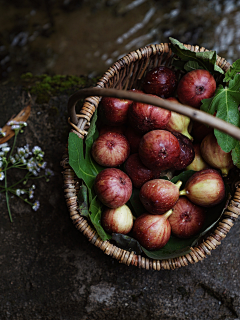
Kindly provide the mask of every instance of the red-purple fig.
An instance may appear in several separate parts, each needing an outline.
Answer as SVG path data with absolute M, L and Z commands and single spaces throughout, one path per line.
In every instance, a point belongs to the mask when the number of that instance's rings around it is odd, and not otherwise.
M 119 169 L 115 168 L 106 168 L 99 173 L 96 177 L 94 184 L 94 189 L 100 201 L 105 205 L 110 208 L 115 208 L 123 206 L 130 198 L 132 194 L 132 184 L 131 180 L 128 175 Z
M 167 98 L 171 96 L 174 92 L 177 86 L 177 79 L 176 75 L 174 71 L 168 67 L 164 66 L 160 66 L 152 69 L 153 70 L 148 71 L 144 79 L 143 86 L 143 90 L 147 93 L 156 95 L 162 98 Z
M 221 175 L 217 170 L 213 169 L 205 169 L 195 173 L 190 177 L 186 183 L 184 190 L 180 190 L 180 195 L 185 195 L 191 201 L 195 204 L 205 207 L 211 207 L 216 205 L 220 203 L 224 200 L 225 194 L 225 189 L 224 182 Z
M 122 125 L 126 123 L 127 123 L 128 113 L 129 106 L 132 104 L 132 101 L 124 99 L 121 99 L 113 97 L 103 97 L 101 101 L 100 106 L 103 118 L 105 123 L 109 125 Z
M 132 181 L 134 187 L 139 188 L 146 182 L 154 178 L 154 174 L 152 170 L 148 169 L 145 165 L 144 166 L 140 160 L 138 153 L 133 153 L 135 154 L 130 155 L 126 161 L 125 164 L 125 171 Z
M 230 169 L 234 167 L 234 166 L 230 151 L 229 153 L 224 152 L 218 144 L 215 135 L 212 133 L 206 136 L 201 143 L 200 148 L 202 157 L 210 166 L 221 170 L 223 176 L 227 176 L 229 172 Z
M 177 89 L 177 93 L 179 101 L 184 104 L 188 105 L 195 108 L 200 108 L 201 104 L 201 100 L 210 98 L 214 95 L 216 88 L 216 82 L 214 78 L 210 72 L 206 70 L 202 69 L 195 69 L 185 74 L 179 82 Z
M 164 129 L 166 126 L 171 116 L 171 111 L 155 106 L 139 102 L 133 102 L 131 106 L 129 108 L 128 117 L 130 125 L 136 130 L 143 133 L 149 132 L 149 131 L 157 129 Z M 156 97 L 160 99 L 159 97 L 155 96 Z
M 193 144 L 193 146 L 195 154 L 194 160 L 186 167 L 186 170 L 200 171 L 201 170 L 209 168 L 209 166 L 204 160 L 201 155 L 200 148 L 200 144 Z
M 131 211 L 127 205 L 123 205 L 123 206 L 116 208 L 113 209 L 109 208 L 104 209 L 104 210 L 101 217 L 101 224 L 105 231 L 111 233 L 116 233 L 127 234 L 131 231 L 133 224 L 133 216 Z
M 166 245 L 170 238 L 171 234 L 171 228 L 168 219 L 172 212 L 170 209 L 169 211 L 162 215 L 143 214 L 136 219 L 133 226 L 133 236 L 142 246 L 148 250 L 156 250 L 160 249 Z
M 128 157 L 130 153 L 130 146 L 128 141 L 124 135 L 117 133 L 108 132 L 99 136 L 94 142 L 92 146 L 91 152 L 93 157 L 96 162 L 102 166 L 109 167 L 116 167 L 120 165 L 125 162 Z
M 198 234 L 201 230 L 205 221 L 206 216 L 205 209 L 201 207 L 194 204 L 185 197 L 180 197 L 179 199 L 173 208 L 173 212 L 169 218 L 170 226 L 171 224 L 172 233 L 176 236 L 180 238 L 189 238 Z
M 170 181 L 162 179 L 154 179 L 147 182 L 141 187 L 139 196 L 142 203 L 144 207 L 149 213 L 154 214 L 160 215 L 173 208 L 173 207 L 179 198 L 179 189 L 182 183 L 183 182 L 179 181 L 175 184 Z
M 174 169 L 176 170 L 180 170 L 184 169 L 190 164 L 191 164 L 194 158 L 195 154 L 192 142 L 189 138 L 182 134 L 178 132 L 172 132 L 172 133 L 178 140 L 180 147 L 180 154 L 177 160 L 175 161 L 174 165 Z
M 145 166 L 151 169 L 155 169 L 166 170 L 174 167 L 174 164 L 177 160 L 180 154 L 180 146 L 178 140 L 171 132 L 164 130 L 154 130 L 145 134 L 142 138 L 139 145 L 139 155 L 141 160 Z

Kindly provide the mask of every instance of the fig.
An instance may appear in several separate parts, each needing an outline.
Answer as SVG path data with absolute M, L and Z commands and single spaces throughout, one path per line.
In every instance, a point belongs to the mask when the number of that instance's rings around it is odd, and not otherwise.
M 176 75 L 174 71 L 168 67 L 164 66 L 160 66 L 152 69 L 153 70 L 148 71 L 144 79 L 143 85 L 142 87 L 145 92 L 149 94 L 153 94 L 158 96 L 162 98 L 167 98 L 171 96 L 174 92 L 177 86 L 177 79 Z
M 185 197 L 180 197 L 175 205 L 172 210 L 173 211 L 169 218 L 169 222 L 171 226 L 172 234 L 180 238 L 189 238 L 194 236 L 198 234 L 201 230 L 205 221 L 206 215 L 204 208 L 194 204 Z
M 101 126 L 97 129 L 99 130 L 99 135 L 101 135 L 105 133 L 111 132 L 112 133 L 119 133 L 124 135 L 125 127 L 123 126 L 114 126 L 106 125 L 106 124 Z
M 122 125 L 126 123 L 127 123 L 128 113 L 129 106 L 132 104 L 132 100 L 121 99 L 113 97 L 103 97 L 101 101 L 100 107 L 101 109 L 102 114 L 102 118 L 103 118 L 105 123 L 109 125 Z
M 152 130 L 159 129 L 164 129 L 166 126 L 171 116 L 171 111 L 155 106 L 139 102 L 133 102 L 129 109 L 128 115 L 129 123 L 134 129 L 142 133 L 146 133 Z M 160 98 L 156 96 L 156 97 L 160 99 Z
M 205 137 L 201 143 L 200 148 L 201 154 L 203 158 L 210 166 L 221 170 L 223 176 L 226 177 L 228 174 L 230 169 L 234 167 L 234 166 L 230 151 L 229 153 L 224 152 L 218 144 L 215 136 L 212 132 Z
M 166 130 L 179 132 L 191 140 L 193 140 L 193 139 L 188 130 L 190 123 L 190 118 L 179 113 L 172 111 L 171 112 L 171 116 L 168 123 L 166 127 Z M 179 103 L 179 101 L 177 99 L 173 97 L 170 97 L 166 99 L 175 103 Z
M 179 198 L 179 189 L 183 182 L 179 181 L 175 184 L 170 181 L 162 179 L 153 179 L 143 184 L 142 188 L 141 186 L 139 197 L 144 207 L 148 212 L 152 214 L 156 214 L 160 215 L 173 208 L 173 207 Z
M 192 142 L 191 141 L 191 140 L 182 134 L 178 132 L 172 132 L 172 133 L 178 140 L 180 147 L 180 154 L 178 158 L 175 162 L 174 165 L 174 169 L 176 170 L 180 170 L 184 169 L 190 164 L 191 164 L 194 159 L 195 154 Z
M 189 72 L 183 76 L 179 82 L 177 89 L 177 93 L 179 101 L 184 104 L 188 105 L 195 108 L 200 108 L 201 104 L 201 100 L 210 98 L 214 95 L 216 88 L 216 82 L 214 78 L 210 72 L 206 70 L 202 69 L 196 69 Z
M 154 174 L 153 171 L 149 169 L 144 165 L 142 163 L 140 160 L 138 153 L 133 153 L 135 154 L 130 155 L 126 161 L 125 164 L 125 171 L 132 181 L 134 187 L 139 188 L 146 182 L 154 178 Z
M 138 151 L 138 149 L 140 141 L 143 135 L 143 134 L 138 131 L 134 129 L 130 126 L 128 126 L 124 132 L 124 134 L 126 137 L 130 145 L 130 152 L 131 154 L 139 152 Z
M 220 203 L 224 200 L 225 196 L 225 189 L 224 182 L 221 175 L 217 170 L 213 169 L 204 169 L 193 174 L 187 181 L 184 190 L 180 190 L 180 196 L 184 195 L 191 201 L 195 204 L 204 207 L 211 207 L 216 205 Z
M 134 237 L 142 246 L 148 250 L 156 250 L 160 249 L 166 245 L 170 238 L 171 234 L 171 228 L 168 219 L 172 212 L 170 209 L 169 211 L 162 215 L 143 214 L 136 219 L 134 223 L 132 232 Z
M 180 154 L 180 146 L 178 140 L 171 132 L 164 130 L 154 130 L 145 134 L 142 138 L 139 145 L 139 156 L 143 164 L 150 169 L 155 169 L 166 170 L 174 167 L 174 163 L 177 161 Z
M 105 231 L 109 233 L 116 233 L 127 234 L 131 231 L 133 224 L 133 216 L 131 211 L 127 205 L 123 205 L 123 206 L 116 208 L 113 209 L 109 208 L 105 208 L 102 214 L 101 219 L 101 224 Z
M 94 189 L 96 194 L 101 202 L 105 205 L 110 208 L 117 208 L 123 206 L 130 198 L 132 194 L 132 184 L 131 180 L 126 173 L 119 169 L 115 168 L 106 168 L 99 173 L 96 177 L 94 183 Z
M 128 141 L 125 136 L 119 133 L 107 132 L 98 137 L 94 142 L 91 149 L 91 153 L 95 161 L 102 166 L 107 167 L 116 167 L 120 165 L 125 162 L 128 157 L 130 153 L 130 146 Z
M 200 144 L 193 144 L 194 151 L 195 155 L 194 159 L 186 168 L 186 170 L 200 171 L 201 170 L 209 168 L 209 166 L 204 160 L 201 155 L 200 146 Z

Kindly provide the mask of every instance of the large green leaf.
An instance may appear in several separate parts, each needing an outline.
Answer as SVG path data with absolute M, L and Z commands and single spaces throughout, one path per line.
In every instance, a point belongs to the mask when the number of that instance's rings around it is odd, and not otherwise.
M 211 114 L 214 114 L 216 111 L 216 117 L 217 117 L 229 123 L 239 127 L 240 122 L 240 118 L 238 108 L 240 101 L 240 75 L 238 74 L 233 78 L 235 79 L 229 81 L 229 87 L 224 88 L 221 84 L 216 92 L 214 97 L 210 99 L 206 99 L 202 101 L 203 103 L 201 107 L 202 110 Z M 224 152 L 229 152 L 236 147 L 237 141 L 236 139 L 214 128 L 214 133 L 217 139 L 219 145 Z
M 225 77 L 223 81 L 225 82 L 229 82 L 230 80 L 234 79 L 235 75 L 240 72 L 240 59 L 239 59 L 237 60 L 236 60 L 227 72 L 226 71 Z
M 192 61 L 196 62 L 199 66 L 199 67 L 204 69 L 207 70 L 212 73 L 217 72 L 223 74 L 224 72 L 221 68 L 217 66 L 216 62 L 217 58 L 217 55 L 215 51 L 195 52 L 190 50 L 185 47 L 182 43 L 175 39 L 170 37 L 171 44 L 171 48 L 173 52 L 174 53 L 182 60 L 187 62 Z

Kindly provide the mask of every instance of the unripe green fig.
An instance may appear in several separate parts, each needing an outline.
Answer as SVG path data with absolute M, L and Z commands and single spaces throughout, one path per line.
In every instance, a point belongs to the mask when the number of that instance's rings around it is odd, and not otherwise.
M 201 155 L 200 148 L 200 144 L 193 144 L 194 152 L 195 152 L 195 156 L 191 164 L 189 164 L 186 168 L 186 170 L 200 171 L 201 170 L 209 168 L 209 166 L 204 160 Z
M 198 205 L 204 207 L 211 207 L 216 205 L 220 203 L 224 200 L 225 194 L 225 188 L 223 180 L 221 174 L 217 170 L 213 169 L 205 169 L 195 173 L 190 177 L 186 183 L 184 190 L 180 190 L 180 196 L 185 195 L 189 200 Z
M 224 152 L 219 145 L 215 136 L 212 132 L 205 137 L 201 143 L 200 148 L 201 154 L 203 158 L 210 166 L 221 170 L 223 176 L 227 176 L 229 172 L 230 169 L 234 167 L 230 151 L 229 153 Z

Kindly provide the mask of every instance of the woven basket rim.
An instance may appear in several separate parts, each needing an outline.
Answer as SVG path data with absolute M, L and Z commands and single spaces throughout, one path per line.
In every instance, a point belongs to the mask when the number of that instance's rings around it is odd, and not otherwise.
M 61 163 L 63 167 L 64 190 L 66 201 L 71 218 L 76 228 L 86 236 L 89 241 L 100 249 L 106 254 L 129 266 L 130 265 L 138 266 L 139 268 L 159 270 L 167 269 L 171 270 L 191 264 L 202 260 L 221 244 L 221 242 L 226 236 L 229 231 L 240 214 L 240 188 L 237 184 L 234 195 L 230 201 L 226 204 L 227 206 L 219 221 L 209 235 L 199 244 L 191 248 L 189 253 L 175 258 L 156 260 L 122 249 L 113 244 L 109 240 L 104 241 L 101 239 L 85 217 L 81 215 L 78 205 L 77 195 L 79 187 L 79 180 L 73 170 L 69 165 L 68 153 L 67 148 Z M 125 79 L 127 71 L 134 73 L 134 63 L 144 60 L 145 64 L 140 71 L 137 76 L 141 78 L 147 67 L 148 60 L 153 57 L 154 61 L 161 64 L 162 60 L 157 60 L 159 56 L 164 55 L 166 64 L 173 56 L 169 43 L 162 43 L 143 47 L 131 52 L 114 63 L 103 75 L 97 83 L 96 87 L 103 88 L 111 87 L 113 79 L 115 80 L 114 87 L 120 86 L 121 90 L 132 86 L 134 82 L 131 83 L 132 79 Z M 91 119 L 100 101 L 100 97 L 94 96 L 86 98 L 80 113 L 77 126 L 70 122 L 73 126 L 72 132 L 76 133 L 82 140 L 86 135 Z M 223 58 L 217 56 L 217 65 L 225 72 L 230 68 L 230 64 Z M 184 44 L 187 49 L 197 52 L 210 51 L 202 47 Z

